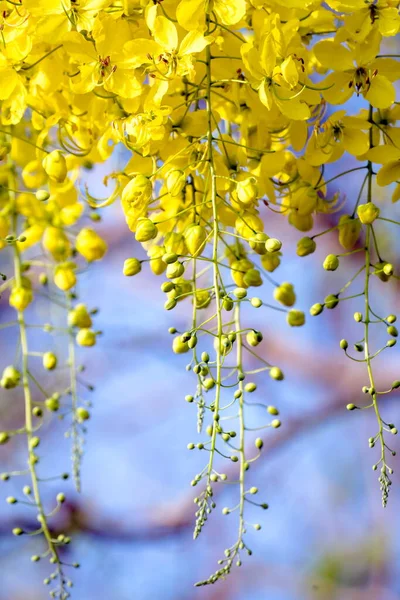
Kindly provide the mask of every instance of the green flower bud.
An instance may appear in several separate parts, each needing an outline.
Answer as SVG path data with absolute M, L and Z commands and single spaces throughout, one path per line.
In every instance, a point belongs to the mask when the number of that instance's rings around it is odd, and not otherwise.
M 166 273 L 166 277 L 169 279 L 176 279 L 180 277 L 184 274 L 185 270 L 185 268 L 183 264 L 178 261 L 175 262 L 167 265 Z
M 274 428 L 279 428 L 281 425 L 281 421 L 277 419 L 275 419 L 271 422 L 271 426 Z
M 332 295 L 328 295 L 324 300 L 324 303 L 327 309 L 333 309 L 338 305 L 339 301 L 338 296 L 331 294 Z
M 269 236 L 264 233 L 260 232 L 248 240 L 250 246 L 256 253 L 260 255 L 264 255 L 267 251 L 265 246 L 265 242 L 269 239 Z
M 35 195 L 36 199 L 42 202 L 43 202 L 47 201 L 50 197 L 50 193 L 48 191 L 41 189 L 40 189 L 36 191 Z
M 280 250 L 282 246 L 282 242 L 279 240 L 275 238 L 269 238 L 265 243 L 265 245 L 267 252 L 272 253 L 276 252 Z
M 386 345 L 388 347 L 394 347 L 392 346 L 396 345 L 396 341 L 395 339 L 392 339 L 388 340 L 388 341 Z
M 352 403 L 348 403 L 350 404 L 347 404 L 346 409 L 350 411 L 354 410 L 358 407 Z
M 158 230 L 156 224 L 148 218 L 143 217 L 138 220 L 136 227 L 135 238 L 138 242 L 146 242 L 155 238 L 158 234 Z
M 395 322 L 396 322 L 397 318 L 395 315 L 389 315 L 386 320 L 387 320 L 387 322 L 391 324 Z
M 215 387 L 215 382 L 212 378 L 208 378 L 203 381 L 203 385 L 206 390 L 210 390 Z
M 316 316 L 322 313 L 324 308 L 323 304 L 317 303 L 310 308 L 310 312 L 311 316 Z
M 398 389 L 400 386 L 400 382 L 399 380 L 395 380 L 392 384 L 392 389 Z
M 339 220 L 339 242 L 345 250 L 352 250 L 356 243 L 360 235 L 361 229 L 362 228 L 361 223 L 359 219 L 355 219 L 350 215 L 342 215 Z
M 251 298 L 250 302 L 253 307 L 258 308 L 262 306 L 262 300 L 260 298 L 254 297 L 255 298 Z
M 288 311 L 286 319 L 288 324 L 291 326 L 295 327 L 296 326 L 300 326 L 304 325 L 305 321 L 305 315 L 303 311 L 293 309 Z
M 234 303 L 232 299 L 228 296 L 226 296 L 223 298 L 222 305 L 223 309 L 229 312 L 230 311 L 233 309 Z
M 178 354 L 185 353 L 189 351 L 189 347 L 187 343 L 188 342 L 182 342 L 180 334 L 174 338 L 172 348 L 173 348 L 173 352 Z
M 45 400 L 45 405 L 48 410 L 52 412 L 55 412 L 59 410 L 60 406 L 59 400 L 54 398 L 55 397 L 52 397 Z
M 258 488 L 256 487 L 252 487 L 249 489 L 249 493 L 253 495 L 258 493 Z
M 269 374 L 272 379 L 280 381 L 284 379 L 284 375 L 280 368 L 279 368 L 275 366 L 269 370 Z
M 13 535 L 18 536 L 23 535 L 23 533 L 24 533 L 22 529 L 18 527 L 17 527 L 12 530 Z
M 308 237 L 303 237 L 298 241 L 297 245 L 297 249 L 296 251 L 298 256 L 303 257 L 311 254 L 315 252 L 316 248 L 316 243 L 312 238 Z
M 394 268 L 392 264 L 390 263 L 386 263 L 383 267 L 383 271 L 385 274 L 385 275 L 389 276 L 389 277 L 393 275 L 394 271 Z
M 11 496 L 10 496 L 6 498 L 6 502 L 9 504 L 15 504 L 17 503 L 17 499 L 15 497 Z
M 88 410 L 82 407 L 78 407 L 76 410 L 75 414 L 78 421 L 81 422 L 88 420 L 90 418 L 90 414 Z
M 344 350 L 347 350 L 348 346 L 348 344 L 347 340 L 343 339 L 340 342 L 340 348 Z
M 339 260 L 337 256 L 333 254 L 328 254 L 323 263 L 323 268 L 326 270 L 331 271 L 335 271 L 339 266 Z
M 66 498 L 64 493 L 58 493 L 56 497 L 56 501 L 61 504 L 64 503 Z
M 171 252 L 164 254 L 162 257 L 163 262 L 165 262 L 168 266 L 168 264 L 172 264 L 176 262 L 178 260 L 178 256 L 174 253 L 172 252 Z
M 363 316 L 362 313 L 358 312 L 355 312 L 353 316 L 354 320 L 357 322 L 361 322 L 363 320 Z
M 239 287 L 233 291 L 234 296 L 239 299 L 244 299 L 247 295 L 247 291 L 245 288 Z
M 371 202 L 357 206 L 357 214 L 362 224 L 371 224 L 378 218 L 380 213 L 380 209 Z
M 176 307 L 177 303 L 177 301 L 173 298 L 172 298 L 168 300 L 164 303 L 164 306 L 165 310 L 171 310 Z
M 257 287 L 261 286 L 263 282 L 262 281 L 261 275 L 258 269 L 254 268 L 250 269 L 244 274 L 243 279 L 244 284 L 248 287 Z
M 396 327 L 392 325 L 391 325 L 387 327 L 387 333 L 393 337 L 397 337 L 398 335 L 398 331 Z
M 285 282 L 279 286 L 275 288 L 274 292 L 274 296 L 275 300 L 285 306 L 290 307 L 296 302 L 296 298 L 292 284 Z
M 246 392 L 250 393 L 254 392 L 257 388 L 256 384 L 252 382 L 250 382 L 246 384 L 244 389 L 245 389 Z
M 141 271 L 141 260 L 140 262 L 137 258 L 131 257 L 133 258 L 128 258 L 124 261 L 123 270 L 123 275 L 128 277 L 133 276 L 137 274 Z
M 5 444 L 9 441 L 10 437 L 8 433 L 6 432 L 0 432 L 0 445 L 4 445 Z
M 43 367 L 48 370 L 54 370 L 57 365 L 57 358 L 55 354 L 51 352 L 46 352 L 43 356 Z
M 15 388 L 19 384 L 21 376 L 20 372 L 12 365 L 6 367 L 3 371 L 2 376 L 0 382 L 1 387 L 5 389 L 10 389 Z
M 95 345 L 96 341 L 96 335 L 94 331 L 88 328 L 84 328 L 80 329 L 76 336 L 76 341 L 78 345 L 85 347 L 90 347 Z
M 263 337 L 261 333 L 262 332 L 254 331 L 254 330 L 247 333 L 246 338 L 248 344 L 254 347 L 256 346 L 262 341 Z
M 268 406 L 267 408 L 267 412 L 272 415 L 276 416 L 279 415 L 279 412 L 277 408 L 273 406 Z
M 165 182 L 169 194 L 174 197 L 178 196 L 183 190 L 185 186 L 186 182 L 186 177 L 184 172 L 180 170 L 170 170 L 167 175 Z

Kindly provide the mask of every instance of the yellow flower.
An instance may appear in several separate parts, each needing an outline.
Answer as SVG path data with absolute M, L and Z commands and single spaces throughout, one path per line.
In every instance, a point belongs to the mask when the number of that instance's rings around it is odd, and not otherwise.
M 382 109 L 390 107 L 395 99 L 395 90 L 392 82 L 399 78 L 399 66 L 395 60 L 384 58 L 375 58 L 379 54 L 380 40 L 380 33 L 373 30 L 363 44 L 357 45 L 353 48 L 348 48 L 332 39 L 319 42 L 313 48 L 314 54 L 322 67 L 333 71 L 324 81 L 324 87 L 329 88 L 322 91 L 324 97 L 330 104 L 344 104 L 355 92 L 359 97 L 360 93 L 375 108 Z

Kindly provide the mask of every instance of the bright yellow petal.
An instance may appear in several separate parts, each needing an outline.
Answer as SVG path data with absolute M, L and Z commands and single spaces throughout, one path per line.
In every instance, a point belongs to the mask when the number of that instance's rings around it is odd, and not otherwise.
M 361 131 L 356 129 L 344 128 L 343 135 L 343 145 L 345 150 L 354 156 L 358 156 L 363 154 L 368 151 L 370 145 L 369 142 L 369 133 Z
M 367 153 L 365 157 L 368 161 L 369 160 L 374 163 L 381 164 L 383 165 L 400 159 L 400 150 L 394 146 L 388 145 L 381 145 L 370 149 Z
M 389 185 L 394 182 L 400 180 L 400 160 L 395 162 L 391 162 L 385 165 L 378 171 L 376 179 L 378 185 L 382 187 Z
M 158 16 L 155 21 L 155 24 L 153 34 L 155 41 L 166 50 L 173 51 L 178 48 L 178 37 L 177 30 L 174 24 L 164 16 Z
M 194 30 L 188 33 L 184 38 L 181 43 L 179 50 L 179 55 L 181 56 L 190 54 L 200 52 L 211 42 L 205 38 L 202 33 Z
M 349 70 L 354 68 L 353 60 L 353 55 L 350 50 L 341 45 L 336 43 L 332 40 L 323 40 L 315 45 L 313 49 L 315 56 L 324 68 L 328 68 L 337 71 L 342 71 Z
M 395 100 L 395 89 L 392 83 L 383 76 L 378 74 L 372 79 L 370 87 L 368 91 L 364 96 L 367 101 L 375 108 L 383 109 L 391 106 Z

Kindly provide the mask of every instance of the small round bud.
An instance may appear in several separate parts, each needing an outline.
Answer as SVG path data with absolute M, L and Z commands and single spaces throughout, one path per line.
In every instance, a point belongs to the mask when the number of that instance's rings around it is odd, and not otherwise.
M 327 309 L 333 309 L 338 305 L 339 301 L 338 296 L 333 294 L 329 294 L 324 300 L 324 303 Z
M 167 253 L 162 256 L 162 261 L 168 265 L 169 264 L 171 264 L 175 263 L 178 259 L 178 257 L 175 253 L 171 252 L 169 253 Z
M 388 323 L 393 324 L 397 319 L 396 315 L 391 314 L 391 315 L 388 316 L 386 320 L 387 320 Z
M 18 527 L 17 527 L 12 530 L 13 535 L 18 536 L 22 535 L 24 533 L 22 529 Z
M 249 493 L 253 495 L 258 493 L 258 488 L 256 487 L 252 487 L 249 489 Z
M 260 298 L 256 297 L 252 298 L 251 298 L 250 302 L 253 307 L 258 308 L 262 306 L 262 300 Z
M 10 496 L 6 498 L 6 502 L 9 504 L 15 504 L 17 503 L 17 499 L 15 497 L 11 496 Z
M 279 415 L 279 411 L 278 410 L 275 406 L 267 406 L 267 412 L 270 414 L 275 416 Z
M 392 276 L 394 272 L 394 268 L 392 264 L 390 263 L 386 263 L 383 267 L 383 272 L 388 276 Z
M 201 360 L 206 363 L 208 363 L 210 359 L 209 354 L 206 352 L 202 352 L 201 356 Z
M 271 422 L 271 426 L 274 428 L 279 428 L 281 425 L 281 421 L 277 419 L 275 419 Z
M 347 403 L 346 409 L 350 411 L 351 411 L 357 408 L 353 403 L 349 403 L 348 405 Z
M 47 201 L 50 197 L 50 193 L 48 191 L 41 189 L 40 189 L 36 191 L 35 195 L 36 199 L 42 202 L 43 202 Z
M 362 313 L 358 312 L 355 312 L 353 316 L 354 320 L 357 322 L 361 322 L 363 320 L 363 316 Z
M 231 311 L 233 309 L 234 303 L 232 299 L 228 296 L 226 296 L 223 298 L 222 305 L 223 309 L 227 311 Z
M 9 441 L 10 437 L 8 433 L 6 432 L 0 432 L 0 445 L 4 445 L 5 444 Z
M 387 327 L 387 333 L 393 337 L 398 337 L 398 332 L 397 328 L 393 325 L 391 325 Z
M 79 422 L 83 422 L 89 419 L 90 418 L 90 414 L 88 410 L 82 407 L 78 407 L 76 410 L 76 417 Z
M 31 556 L 31 561 L 34 562 L 38 562 L 40 560 L 40 556 L 38 555 L 35 555 Z
M 343 339 L 340 342 L 340 348 L 344 350 L 347 350 L 348 346 L 348 344 L 347 340 Z
M 296 327 L 304 325 L 305 321 L 305 313 L 302 311 L 293 309 L 288 311 L 286 319 L 288 324 L 293 327 Z
M 282 242 L 279 240 L 275 238 L 269 238 L 265 243 L 265 247 L 267 251 L 271 253 L 275 252 L 280 251 L 282 246 Z
M 317 303 L 310 308 L 310 312 L 311 316 L 316 316 L 322 313 L 324 308 L 323 304 Z
M 187 444 L 187 449 L 189 450 L 193 450 L 195 447 L 196 446 L 192 443 L 188 443 L 190 444 Z
M 280 368 L 275 366 L 269 370 L 269 375 L 272 379 L 280 381 L 284 379 L 284 375 Z
M 390 429 L 390 433 L 394 435 L 395 435 L 399 432 L 398 431 L 396 427 L 391 427 Z
M 239 299 L 244 299 L 247 295 L 247 291 L 245 288 L 239 287 L 233 291 L 234 296 Z
M 327 255 L 323 263 L 323 268 L 328 271 L 335 271 L 339 266 L 339 260 L 337 256 L 333 254 L 328 254 L 330 255 Z
M 262 439 L 261 438 L 257 438 L 255 441 L 255 447 L 258 449 L 262 449 L 262 448 L 264 444 Z
M 56 497 L 57 502 L 61 504 L 64 503 L 66 498 L 64 493 L 58 493 Z
M 192 403 L 194 401 L 194 397 L 191 395 L 187 395 L 186 394 L 185 399 L 188 403 Z
M 125 259 L 123 267 L 123 275 L 128 277 L 133 276 L 137 274 L 141 271 L 141 263 L 138 259 L 133 257 L 134 258 L 129 258 Z
M 400 387 L 400 382 L 399 380 L 395 380 L 392 384 L 392 389 L 396 389 Z
M 42 363 L 43 361 L 43 367 L 48 370 L 52 370 L 56 368 L 57 364 L 57 356 L 52 352 L 45 352 L 43 356 Z
M 250 382 L 246 384 L 244 388 L 246 392 L 250 393 L 254 392 L 257 388 L 256 384 L 252 382 Z
M 397 341 L 394 339 L 390 339 L 386 344 L 387 347 L 394 347 L 392 346 L 396 345 Z

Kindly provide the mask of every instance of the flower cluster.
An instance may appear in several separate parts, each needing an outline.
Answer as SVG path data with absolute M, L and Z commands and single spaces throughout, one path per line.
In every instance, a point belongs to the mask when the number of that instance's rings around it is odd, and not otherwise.
M 197 538 L 216 503 L 216 489 L 225 483 L 237 482 L 238 504 L 222 512 L 238 514 L 238 537 L 219 562 L 218 570 L 198 585 L 213 583 L 227 575 L 250 551 L 246 539 L 248 503 L 267 508 L 266 502 L 253 502 L 257 487 L 246 488 L 246 474 L 263 450 L 263 438 L 252 439 L 244 414 L 263 406 L 265 418 L 258 429 L 281 427 L 276 406 L 249 400 L 258 387 L 254 380 L 266 374 L 277 383 L 285 377 L 280 367 L 269 363 L 256 349 L 264 334 L 243 322 L 243 314 L 255 309 L 283 312 L 290 327 L 303 326 L 306 314 L 295 308 L 296 296 L 292 283 L 272 278 L 282 260 L 282 245 L 271 230 L 270 214 L 279 213 L 294 233 L 300 232 L 296 253 L 302 258 L 316 252 L 319 237 L 334 230 L 345 253 L 328 255 L 322 264 L 327 271 L 335 271 L 344 257 L 362 252 L 366 260 L 342 289 L 311 308 L 311 316 L 336 307 L 359 274 L 366 278 L 362 292 L 365 310 L 354 318 L 365 327 L 363 339 L 355 344 L 355 350 L 363 353 L 370 383 L 365 388 L 378 420 L 378 432 L 369 442 L 381 446 L 380 481 L 385 505 L 390 485 L 384 430 L 397 433 L 395 426 L 382 421 L 371 364 L 377 353 L 370 350 L 369 331 L 372 322 L 387 326 L 389 348 L 396 344 L 395 314 L 382 319 L 371 310 L 370 280 L 375 277 L 386 283 L 396 277 L 393 265 L 382 258 L 375 228 L 381 211 L 374 201 L 375 186 L 395 184 L 393 203 L 400 198 L 400 145 L 395 83 L 400 77 L 400 56 L 383 54 L 385 40 L 398 34 L 400 27 L 398 2 L 391 0 L 128 0 L 6 0 L 2 3 L 0 59 L 0 247 L 13 259 L 2 289 L 9 291 L 9 303 L 15 310 L 21 351 L 20 363 L 6 365 L 0 382 L 3 389 L 18 388 L 25 400 L 25 424 L 19 431 L 0 433 L 0 443 L 6 443 L 16 432 L 27 435 L 31 484 L 28 495 L 36 506 L 50 561 L 56 564 L 54 597 L 69 597 L 58 546 L 69 539 L 53 541 L 39 493 L 36 448 L 45 411 L 57 412 L 70 395 L 75 479 L 79 482 L 80 428 L 90 415 L 78 399 L 74 345 L 91 346 L 97 342 L 90 309 L 77 301 L 76 279 L 85 264 L 102 259 L 107 244 L 84 219 L 100 220 L 98 210 L 119 200 L 129 229 L 148 257 L 127 257 L 122 269 L 125 276 L 136 276 L 147 263 L 154 276 L 164 276 L 165 310 L 173 310 L 190 301 L 193 314 L 185 332 L 171 328 L 173 352 L 191 356 L 188 368 L 196 377 L 195 389 L 185 400 L 197 406 L 197 425 L 203 441 L 187 445 L 204 453 L 204 467 L 191 483 L 199 487 L 194 534 Z M 48 300 L 63 304 L 68 319 L 62 330 L 68 339 L 71 380 L 68 389 L 48 396 L 31 373 L 27 317 L 42 286 L 48 287 Z M 107 199 L 96 199 L 84 185 L 84 171 L 107 161 L 116 147 L 124 147 L 124 167 L 108 174 L 104 182 L 112 188 Z M 330 193 L 328 186 L 334 179 L 357 172 L 365 173 L 357 199 L 345 205 L 340 193 Z M 346 154 L 357 165 L 327 180 L 324 171 Z M 318 213 L 338 220 L 329 230 L 311 234 Z M 50 349 L 43 354 L 44 369 L 56 369 L 57 357 Z M 43 402 L 34 400 L 31 388 L 38 385 L 46 397 Z M 341 346 L 347 354 L 348 342 L 342 339 Z M 45 331 L 54 331 L 55 326 L 46 324 Z

